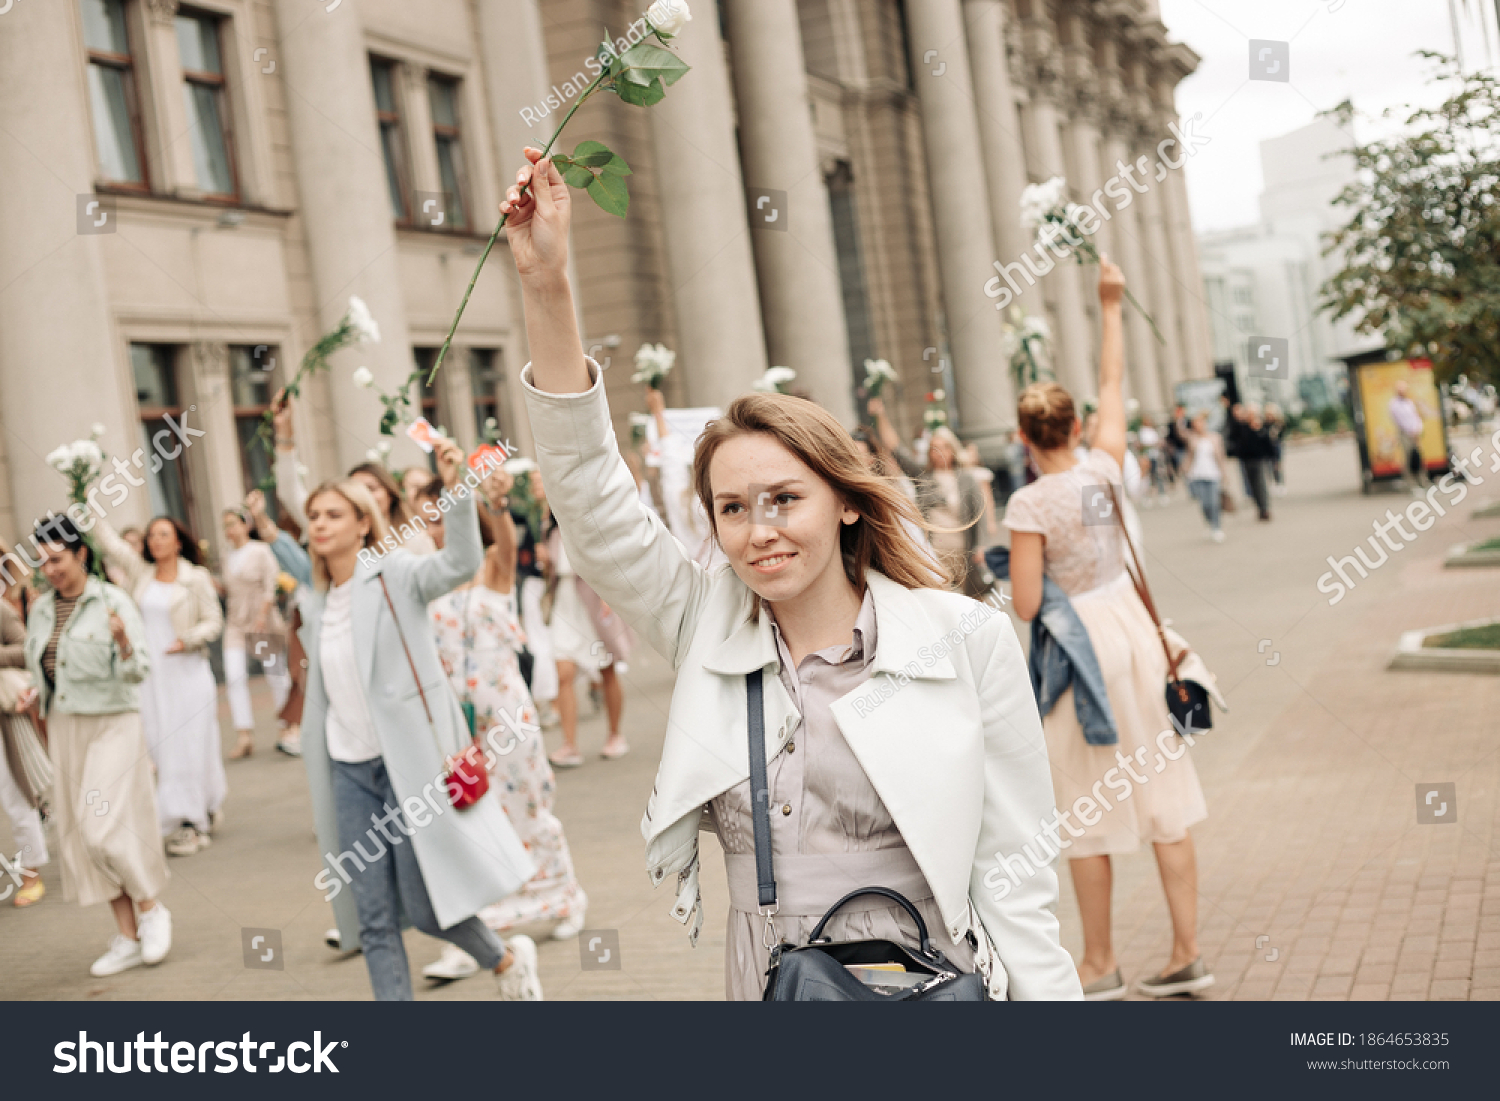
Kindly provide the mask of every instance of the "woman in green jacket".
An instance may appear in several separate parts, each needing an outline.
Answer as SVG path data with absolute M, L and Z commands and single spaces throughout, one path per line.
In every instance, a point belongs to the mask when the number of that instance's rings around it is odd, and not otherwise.
M 36 687 L 28 690 L 47 722 L 49 751 L 56 774 L 53 793 L 65 897 L 86 906 L 109 900 L 119 929 L 106 954 L 94 962 L 90 972 L 98 978 L 164 959 L 171 945 L 171 917 L 157 898 L 169 878 L 158 825 L 157 800 L 139 711 L 138 686 L 149 671 L 143 624 L 129 596 L 93 574 L 93 553 L 75 524 L 67 516 L 53 516 L 37 524 L 33 538 L 43 557 L 40 569 L 52 589 L 35 602 L 28 624 L 24 655 Z

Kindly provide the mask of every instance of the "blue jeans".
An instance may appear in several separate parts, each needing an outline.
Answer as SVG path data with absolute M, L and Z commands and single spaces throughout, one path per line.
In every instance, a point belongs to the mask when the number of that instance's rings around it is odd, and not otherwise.
M 1221 510 L 1221 484 L 1219 480 L 1203 479 L 1191 479 L 1189 483 L 1189 491 L 1200 504 L 1205 518 L 1214 531 L 1220 530 L 1221 526 L 1220 514 Z
M 484 969 L 493 970 L 503 958 L 506 950 L 499 938 L 474 915 L 448 929 L 440 929 L 407 831 L 414 829 L 402 815 L 382 758 L 355 763 L 332 760 L 332 784 L 341 853 L 340 864 L 351 872 L 362 949 L 376 1000 L 413 1000 L 410 970 L 402 939 L 402 916 L 422 932 L 448 941 L 472 955 Z

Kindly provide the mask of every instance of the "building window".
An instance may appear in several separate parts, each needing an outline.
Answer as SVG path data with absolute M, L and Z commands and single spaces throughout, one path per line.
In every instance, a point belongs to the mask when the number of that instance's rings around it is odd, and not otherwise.
M 466 228 L 467 223 L 463 190 L 464 170 L 458 108 L 458 81 L 431 75 L 428 84 L 440 181 L 444 193 L 448 223 L 458 229 Z
M 370 63 L 388 194 L 394 219 L 403 223 L 408 220 L 405 179 L 405 162 L 402 153 L 402 124 L 396 92 L 395 62 L 372 57 Z
M 133 184 L 145 189 L 147 182 L 139 152 L 142 147 L 139 104 L 132 56 L 122 0 L 79 0 L 88 59 L 88 82 L 97 152 L 102 179 L 117 184 Z
M 275 367 L 279 354 L 278 349 L 272 346 L 230 345 L 229 350 L 229 363 L 233 410 L 239 447 L 243 489 L 247 492 L 263 483 L 271 472 L 272 457 L 257 436 L 258 430 L 269 407 L 277 385 Z M 274 494 L 267 494 L 267 507 L 274 519 L 277 507 Z
M 472 349 L 470 353 L 470 377 L 476 429 L 479 439 L 485 438 L 487 421 L 493 418 L 496 422 L 495 432 L 503 439 L 510 426 L 509 407 L 506 399 L 504 374 L 500 352 L 495 349 Z
M 168 416 L 180 427 L 183 410 L 177 376 L 177 346 L 131 343 L 130 351 L 140 422 L 140 445 L 143 457 L 141 475 L 147 482 L 152 516 L 172 516 L 193 532 L 192 513 L 193 501 L 187 465 L 186 451 L 177 431 L 167 421 Z
M 854 364 L 862 364 L 866 359 L 875 357 L 873 329 L 870 302 L 865 283 L 852 172 L 848 163 L 841 161 L 827 180 L 831 216 L 835 240 L 852 373 Z
M 209 195 L 231 198 L 237 196 L 231 155 L 230 118 L 220 44 L 221 19 L 210 15 L 180 11 L 175 20 L 180 59 L 184 77 L 184 94 L 197 187 Z

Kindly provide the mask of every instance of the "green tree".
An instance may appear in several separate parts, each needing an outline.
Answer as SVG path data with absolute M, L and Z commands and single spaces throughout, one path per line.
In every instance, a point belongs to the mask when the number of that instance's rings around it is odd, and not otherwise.
M 1457 90 L 1438 107 L 1411 110 L 1399 135 L 1350 148 L 1359 177 L 1332 202 L 1353 212 L 1349 223 L 1326 237 L 1325 255 L 1340 254 L 1345 267 L 1322 286 L 1320 307 L 1337 319 L 1355 316 L 1357 331 L 1382 334 L 1388 346 L 1408 355 L 1430 357 L 1443 380 L 1465 372 L 1470 378 L 1500 382 L 1500 84 L 1486 73 L 1463 73 L 1452 58 L 1423 50 L 1420 55 L 1436 65 L 1431 83 L 1454 85 Z M 1328 112 L 1347 130 L 1356 114 L 1348 100 Z

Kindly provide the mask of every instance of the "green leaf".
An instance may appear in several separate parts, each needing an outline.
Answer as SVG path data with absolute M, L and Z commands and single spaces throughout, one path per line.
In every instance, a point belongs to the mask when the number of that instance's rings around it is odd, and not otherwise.
M 586 140 L 577 146 L 572 155 L 571 162 L 592 168 L 605 166 L 615 155 L 606 146 L 599 142 L 591 140 Z
M 621 176 L 632 174 L 631 170 L 626 162 L 617 154 L 611 153 L 611 159 L 601 168 L 601 174 Z
M 607 213 L 623 218 L 627 212 L 629 199 L 627 187 L 622 177 L 615 175 L 602 175 L 589 184 L 587 192 L 597 205 Z
M 649 106 L 664 98 L 666 86 L 673 84 L 689 70 L 689 66 L 669 50 L 642 40 L 619 56 L 619 64 L 611 66 L 611 73 L 615 78 L 613 88 L 625 102 L 639 106 Z
M 578 189 L 586 188 L 594 178 L 594 174 L 587 168 L 573 162 L 572 158 L 559 154 L 553 156 L 554 163 L 559 169 L 566 183 L 571 187 Z

